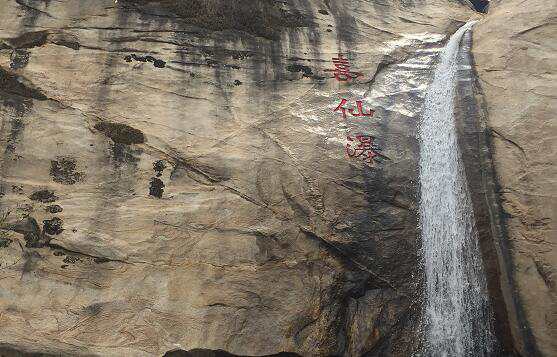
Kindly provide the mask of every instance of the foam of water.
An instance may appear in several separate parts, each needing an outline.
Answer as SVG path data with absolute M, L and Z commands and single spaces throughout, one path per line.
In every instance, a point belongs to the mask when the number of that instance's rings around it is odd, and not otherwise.
M 489 305 L 481 257 L 478 245 L 472 205 L 458 143 L 453 109 L 458 66 L 458 56 L 462 35 L 473 26 L 474 22 L 469 22 L 460 28 L 450 39 L 440 55 L 440 60 L 435 70 L 433 81 L 426 94 L 423 116 L 419 129 L 420 143 L 420 180 L 421 184 L 420 221 L 426 282 L 424 315 L 425 341 L 424 351 L 426 356 L 472 356 L 476 357 L 489 356 L 492 352 L 493 341 L 491 331 Z

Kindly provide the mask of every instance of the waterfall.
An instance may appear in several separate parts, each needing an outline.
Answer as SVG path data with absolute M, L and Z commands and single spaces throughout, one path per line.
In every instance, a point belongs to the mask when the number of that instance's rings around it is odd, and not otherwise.
M 460 44 L 463 34 L 473 26 L 474 22 L 469 22 L 454 33 L 440 54 L 440 60 L 434 72 L 434 79 L 426 94 L 422 121 L 419 126 L 420 146 L 420 181 L 421 185 L 420 220 L 426 283 L 424 315 L 425 331 L 425 356 L 488 356 L 492 351 L 493 341 L 491 331 L 489 305 L 480 251 L 478 245 L 472 204 L 458 143 L 454 114 L 454 100 L 456 85 Z

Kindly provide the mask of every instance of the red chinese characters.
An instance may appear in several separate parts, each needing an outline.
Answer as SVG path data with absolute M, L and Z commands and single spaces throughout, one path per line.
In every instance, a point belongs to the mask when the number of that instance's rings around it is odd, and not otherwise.
M 351 72 L 350 69 L 351 66 L 348 59 L 344 58 L 342 54 L 339 54 L 337 58 L 332 58 L 333 64 L 335 67 L 335 69 L 330 69 L 324 70 L 328 72 L 333 72 L 335 77 L 339 81 L 349 81 L 363 75 L 361 73 Z
M 360 158 L 365 162 L 369 164 L 373 163 L 374 158 L 381 155 L 375 151 L 376 149 L 373 144 L 374 138 L 369 135 L 357 134 L 354 138 L 349 135 L 347 138 L 348 142 L 346 145 L 346 152 L 349 157 L 353 157 Z
M 345 119 L 346 119 L 347 115 L 346 116 L 346 111 L 348 111 L 352 116 L 359 117 L 363 116 L 372 117 L 374 113 L 374 111 L 370 109 L 368 112 L 364 112 L 363 105 L 362 101 L 356 101 L 357 111 L 357 113 L 354 113 L 354 108 L 348 108 L 344 107 L 348 101 L 346 99 L 342 98 L 341 97 L 341 101 L 339 105 L 332 111 L 336 112 L 340 111 Z
M 359 133 L 354 135 L 348 135 L 345 149 L 346 153 L 349 158 L 356 158 L 365 162 L 366 164 L 371 165 L 376 161 L 380 162 L 379 157 L 383 159 L 391 160 L 380 153 L 380 148 L 374 144 L 374 136 Z M 349 114 L 354 117 L 374 117 L 375 111 L 371 109 L 366 109 L 362 100 L 355 100 L 355 105 L 353 104 L 352 99 L 348 99 L 341 97 L 340 102 L 332 111 L 341 114 L 345 120 Z M 341 54 L 337 57 L 332 59 L 335 68 L 325 70 L 333 73 L 336 80 L 343 82 L 352 81 L 363 74 L 351 71 L 351 66 L 348 59 Z M 361 125 L 366 123 L 359 123 Z

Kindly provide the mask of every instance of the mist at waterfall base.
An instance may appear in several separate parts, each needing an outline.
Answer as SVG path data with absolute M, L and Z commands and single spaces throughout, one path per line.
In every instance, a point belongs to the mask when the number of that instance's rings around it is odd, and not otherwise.
M 458 143 L 454 112 L 454 99 L 457 79 L 458 57 L 462 37 L 476 22 L 468 22 L 453 34 L 440 55 L 440 59 L 434 73 L 434 79 L 426 94 L 422 120 L 419 126 L 420 148 L 420 225 L 422 237 L 422 251 L 425 267 L 424 356 L 489 356 L 493 351 L 494 340 L 491 327 L 489 302 L 478 242 L 473 209 Z

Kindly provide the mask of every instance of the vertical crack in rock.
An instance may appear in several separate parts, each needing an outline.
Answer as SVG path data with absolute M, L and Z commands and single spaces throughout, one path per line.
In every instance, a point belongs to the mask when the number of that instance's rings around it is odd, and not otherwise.
M 99 120 L 93 128 L 105 136 L 97 135 L 93 138 L 95 145 L 103 149 L 96 152 L 96 157 L 90 165 L 100 168 L 93 179 L 100 183 L 91 196 L 92 213 L 83 228 L 90 236 L 94 240 L 109 234 L 111 239 L 119 239 L 118 234 L 112 233 L 112 228 L 126 223 L 121 215 L 122 207 L 126 207 L 126 202 L 135 196 L 135 187 L 138 180 L 138 167 L 144 150 L 138 146 L 146 142 L 146 137 L 141 130 L 124 123 L 105 120 Z M 128 63 L 121 57 L 120 51 L 128 52 L 122 43 L 108 41 L 108 47 L 100 52 L 101 60 L 99 77 L 101 81 L 92 97 L 99 118 L 111 117 L 112 111 L 115 107 L 114 98 L 118 98 L 117 92 L 110 81 L 119 77 L 115 75 Z M 130 17 L 135 18 L 132 11 L 122 8 L 120 4 L 115 4 L 115 16 L 111 21 L 110 27 L 106 30 L 98 31 L 98 42 L 103 43 L 114 37 L 122 37 L 129 27 Z M 103 262 L 104 258 L 100 258 L 99 262 Z

